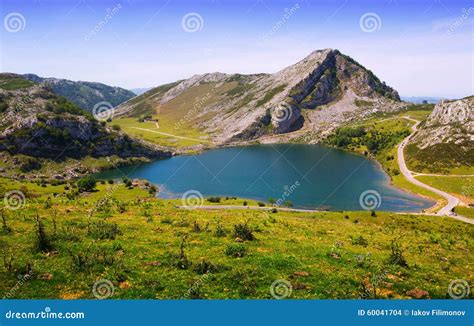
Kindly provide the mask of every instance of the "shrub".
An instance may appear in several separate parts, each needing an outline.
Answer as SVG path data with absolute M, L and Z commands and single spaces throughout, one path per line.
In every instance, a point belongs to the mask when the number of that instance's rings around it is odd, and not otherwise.
M 219 222 L 218 221 L 216 229 L 215 234 L 217 237 L 224 237 L 227 233 L 227 232 Z
M 52 250 L 53 248 L 48 235 L 46 233 L 42 221 L 38 215 L 37 215 L 35 219 L 35 234 L 36 238 L 35 249 L 40 252 L 48 252 Z
M 253 236 L 252 229 L 248 226 L 247 222 L 245 223 L 240 223 L 235 225 L 234 228 L 234 237 L 237 237 L 243 240 L 246 240 L 251 241 L 255 239 L 254 234 Z
M 243 201 L 243 206 L 247 206 L 248 205 L 247 201 Z
M 246 255 L 247 251 L 247 250 L 244 245 L 238 244 L 231 244 L 226 247 L 225 252 L 224 250 L 225 255 L 235 258 L 240 258 Z
M 389 263 L 396 265 L 398 265 L 404 267 L 408 267 L 408 264 L 404 256 L 404 252 L 398 239 L 393 239 L 391 242 L 391 253 L 389 259 Z
M 213 203 L 220 203 L 221 201 L 221 197 L 210 197 L 206 200 Z
M 213 273 L 218 271 L 217 267 L 206 259 L 204 259 L 196 265 L 193 269 L 196 273 L 200 274 Z
M 259 207 L 264 207 L 265 205 L 265 203 L 261 202 L 259 202 L 257 203 Z
M 79 180 L 78 180 L 77 184 L 79 192 L 90 191 L 94 191 L 96 187 L 96 180 L 94 177 L 90 176 L 85 176 L 87 177 L 82 178 Z
M 368 241 L 361 235 L 360 236 L 352 238 L 352 244 L 355 245 L 359 245 L 365 247 L 369 246 L 368 245 Z

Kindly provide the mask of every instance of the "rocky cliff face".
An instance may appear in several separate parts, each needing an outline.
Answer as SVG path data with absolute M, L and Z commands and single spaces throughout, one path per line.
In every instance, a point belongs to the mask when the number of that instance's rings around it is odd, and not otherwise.
M 116 111 L 121 116 L 137 117 L 143 114 L 151 114 L 166 115 L 173 110 L 173 119 L 180 118 L 186 120 L 187 127 L 198 129 L 209 134 L 215 144 L 252 139 L 299 130 L 307 130 L 319 133 L 335 127 L 344 122 L 366 116 L 376 112 L 394 110 L 400 107 L 399 97 L 397 92 L 382 82 L 371 72 L 349 57 L 342 54 L 338 50 L 326 49 L 314 52 L 299 62 L 273 74 L 261 74 L 249 75 L 214 73 L 197 75 L 173 85 L 159 87 L 119 106 Z
M 85 110 L 91 112 L 96 104 L 104 101 L 109 103 L 114 107 L 136 96 L 132 91 L 118 87 L 114 87 L 99 83 L 94 82 L 74 81 L 64 79 L 52 78 L 43 78 L 33 74 L 22 75 L 27 79 L 37 83 L 46 83 L 50 85 L 53 91 L 57 94 L 64 97 Z
M 457 145 L 465 146 L 474 145 L 474 95 L 460 100 L 444 100 L 437 104 L 424 125 L 413 139 L 413 140 L 421 150 L 441 143 L 451 143 Z
M 89 155 L 95 157 L 101 157 L 115 155 L 123 158 L 134 157 L 145 157 L 154 158 L 170 156 L 170 153 L 150 145 L 132 139 L 122 132 L 113 129 L 98 121 L 92 116 L 73 104 L 53 93 L 49 85 L 45 84 L 25 84 L 23 78 L 18 75 L 10 74 L 0 74 L 0 151 L 7 151 L 13 155 L 20 154 L 57 160 L 68 158 L 79 158 Z
M 412 157 L 421 162 L 429 162 L 434 168 L 438 167 L 440 171 L 444 168 L 450 168 L 460 165 L 465 165 L 470 166 L 474 165 L 474 95 L 460 100 L 444 100 L 437 104 L 432 112 L 424 124 L 420 126 L 419 131 L 416 133 L 407 149 Z M 412 166 L 416 169 L 416 162 L 412 162 Z

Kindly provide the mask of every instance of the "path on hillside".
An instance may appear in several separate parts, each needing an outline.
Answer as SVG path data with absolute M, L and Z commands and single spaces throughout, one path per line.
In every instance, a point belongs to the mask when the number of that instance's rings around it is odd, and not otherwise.
M 130 127 L 130 128 L 139 130 L 146 131 L 163 135 L 167 136 L 181 139 L 194 141 L 201 142 L 209 142 L 208 140 L 198 139 L 185 137 L 171 134 L 157 131 L 149 129 L 136 127 Z
M 404 149 L 412 137 L 416 132 L 417 128 L 421 121 L 411 118 L 407 116 L 402 117 L 415 123 L 412 127 L 413 132 L 409 135 L 402 141 L 398 147 L 397 151 L 397 155 L 398 163 L 400 170 L 407 180 L 411 183 L 421 187 L 437 194 L 443 197 L 447 200 L 447 204 L 445 206 L 438 210 L 437 215 L 448 216 L 474 225 L 474 220 L 463 216 L 458 215 L 452 211 L 454 207 L 458 206 L 459 202 L 457 198 L 452 195 L 448 193 L 428 185 L 416 179 L 411 171 L 407 167 L 404 155 Z

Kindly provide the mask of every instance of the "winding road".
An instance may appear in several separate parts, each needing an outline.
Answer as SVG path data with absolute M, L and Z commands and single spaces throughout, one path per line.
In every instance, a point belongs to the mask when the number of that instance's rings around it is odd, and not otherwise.
M 450 194 L 438 189 L 428 185 L 418 180 L 413 176 L 417 174 L 410 171 L 407 166 L 404 155 L 404 149 L 412 137 L 416 132 L 417 128 L 421 121 L 411 118 L 407 116 L 402 117 L 415 123 L 412 127 L 413 132 L 402 141 L 398 147 L 397 154 L 398 164 L 401 172 L 407 180 L 411 183 L 421 187 L 437 194 L 443 197 L 447 200 L 447 204 L 438 210 L 437 215 L 443 216 L 447 216 L 466 222 L 470 224 L 474 224 L 474 220 L 468 218 L 463 216 L 458 215 L 452 211 L 454 207 L 459 206 L 459 200 L 455 197 Z

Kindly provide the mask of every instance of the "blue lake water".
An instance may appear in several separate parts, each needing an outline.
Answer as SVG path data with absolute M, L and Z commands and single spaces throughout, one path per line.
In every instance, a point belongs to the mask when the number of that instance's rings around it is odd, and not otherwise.
M 233 196 L 268 201 L 271 197 L 280 203 L 291 201 L 294 208 L 302 208 L 336 210 L 356 210 L 369 209 L 402 212 L 417 212 L 434 205 L 432 201 L 407 193 L 390 186 L 388 175 L 373 161 L 362 156 L 320 145 L 290 144 L 275 144 L 271 145 L 257 145 L 209 150 L 195 155 L 184 155 L 140 165 L 124 167 L 99 173 L 98 178 L 120 178 L 125 175 L 129 178 L 146 179 L 160 187 L 159 198 L 179 198 L 184 193 L 190 190 L 197 190 L 205 196 Z

